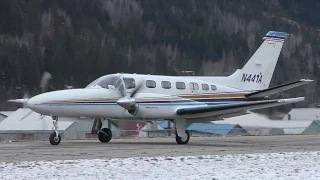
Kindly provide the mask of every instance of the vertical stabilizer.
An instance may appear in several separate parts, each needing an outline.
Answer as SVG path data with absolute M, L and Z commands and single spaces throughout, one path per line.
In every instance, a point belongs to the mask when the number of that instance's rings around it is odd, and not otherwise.
M 242 69 L 239 69 L 234 73 L 225 79 L 227 84 L 232 87 L 244 90 L 260 90 L 268 88 L 270 84 L 280 53 L 283 46 L 284 41 L 288 34 L 284 32 L 273 31 L 269 31 L 263 38 L 264 41 L 245 65 Z

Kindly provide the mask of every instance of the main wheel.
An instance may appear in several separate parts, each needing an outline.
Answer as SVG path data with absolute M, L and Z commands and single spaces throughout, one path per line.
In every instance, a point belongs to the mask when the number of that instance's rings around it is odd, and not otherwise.
M 50 135 L 49 140 L 52 145 L 57 145 L 61 142 L 61 138 L 60 133 L 57 138 L 56 136 L 56 132 L 54 132 Z
M 189 142 L 190 136 L 189 132 L 187 130 L 185 131 L 187 136 L 185 137 L 179 137 L 177 133 L 176 134 L 176 142 L 179 144 L 187 144 Z
M 102 129 L 98 131 L 98 140 L 99 138 L 100 142 L 105 143 L 109 142 L 112 138 L 112 133 L 110 129 L 106 128 L 102 128 Z

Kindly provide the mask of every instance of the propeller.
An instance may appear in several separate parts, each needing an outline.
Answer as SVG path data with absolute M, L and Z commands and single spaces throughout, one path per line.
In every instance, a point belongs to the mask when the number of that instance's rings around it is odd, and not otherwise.
M 43 74 L 39 85 L 41 92 L 42 93 L 46 92 L 49 84 L 50 79 L 52 79 L 52 75 L 48 72 L 44 72 Z M 28 101 L 31 97 L 27 90 L 25 90 L 24 94 L 22 99 L 11 99 L 7 101 L 10 102 L 22 104 L 23 108 L 26 108 L 27 106 Z M 24 87 L 23 89 L 25 89 Z
M 139 92 L 143 85 L 144 85 L 142 79 L 138 84 L 136 88 L 131 92 L 130 97 L 131 99 L 133 97 Z
M 52 77 L 52 75 L 48 72 L 44 72 L 41 79 L 40 83 L 41 93 L 43 93 L 47 91 L 47 86 L 48 88 L 49 81 Z
M 126 96 L 125 96 L 124 92 L 122 92 L 120 91 L 122 99 L 121 97 L 117 102 L 117 104 L 127 110 L 128 110 L 129 113 L 133 114 L 136 110 L 137 106 L 136 105 L 136 99 L 135 97 L 139 92 L 143 86 L 144 84 L 142 79 L 132 91 L 130 95 Z

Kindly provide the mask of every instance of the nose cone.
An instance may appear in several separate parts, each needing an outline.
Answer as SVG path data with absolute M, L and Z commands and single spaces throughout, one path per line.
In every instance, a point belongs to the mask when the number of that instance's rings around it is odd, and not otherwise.
M 35 96 L 31 98 L 27 101 L 27 107 L 30 108 L 36 105 L 41 103 L 39 96 L 40 96 L 42 95 L 38 95 L 36 96 Z
M 122 98 L 118 100 L 117 103 L 118 105 L 124 108 L 129 110 L 133 108 L 134 108 L 134 107 L 136 103 L 134 98 Z
M 49 92 L 37 95 L 29 99 L 27 103 L 26 107 L 40 114 L 46 115 L 50 115 L 52 112 L 52 105 L 54 101 L 60 100 L 61 92 L 62 91 L 51 91 L 53 92 Z M 63 92 L 62 94 L 64 94 Z
M 77 116 L 82 113 L 84 113 L 83 110 L 84 107 L 83 104 L 84 103 L 107 98 L 107 99 L 114 98 L 112 99 L 118 98 L 118 94 L 120 94 L 115 91 L 101 88 L 97 89 L 72 89 L 55 91 L 49 92 L 35 96 L 29 99 L 26 106 L 36 112 L 40 114 L 46 115 L 67 116 Z
M 41 106 L 43 102 L 44 101 L 42 97 L 44 96 L 40 94 L 40 95 L 35 96 L 31 98 L 27 101 L 26 107 L 31 109 L 32 110 L 36 112 L 40 112 L 38 111 L 41 110 Z

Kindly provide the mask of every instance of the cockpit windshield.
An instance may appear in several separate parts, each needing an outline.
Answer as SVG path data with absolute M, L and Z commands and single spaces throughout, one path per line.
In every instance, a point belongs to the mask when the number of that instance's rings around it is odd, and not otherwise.
M 88 88 L 93 87 L 101 78 L 102 80 L 102 77 L 100 77 L 98 78 L 92 82 L 88 85 L 85 87 Z
M 118 76 L 114 75 L 106 75 L 108 76 L 104 76 L 97 79 L 88 85 L 86 88 L 95 87 L 99 87 L 107 89 L 111 89 L 120 90 L 120 91 L 124 90 L 124 86 L 122 80 Z

